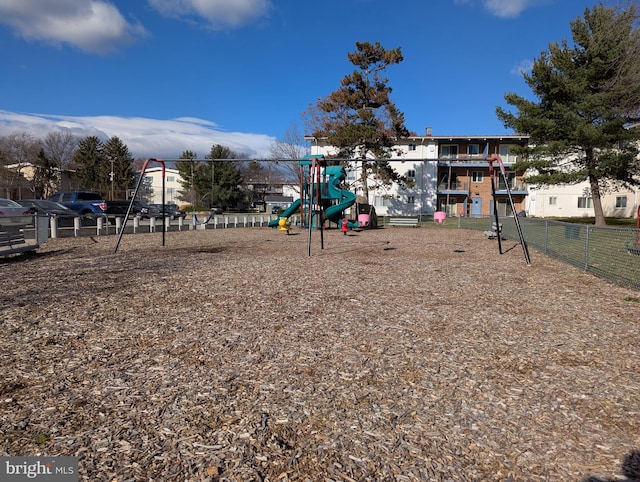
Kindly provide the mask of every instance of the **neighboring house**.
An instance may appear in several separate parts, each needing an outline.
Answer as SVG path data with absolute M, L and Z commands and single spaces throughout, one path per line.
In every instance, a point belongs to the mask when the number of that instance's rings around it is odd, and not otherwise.
M 34 197 L 33 181 L 35 173 L 34 165 L 30 163 L 21 163 L 19 164 L 11 164 L 0 168 L 0 197 L 2 197 L 19 200 L 22 199 L 29 199 Z M 75 189 L 72 180 L 74 171 L 70 170 L 58 170 L 58 181 L 51 184 L 44 196 L 52 194 L 56 191 L 63 191 Z
M 593 202 L 588 181 L 573 185 L 556 185 L 552 186 L 536 185 L 530 185 L 527 206 L 527 215 L 539 217 L 594 217 Z M 640 201 L 640 188 L 626 189 L 615 192 L 603 193 L 601 200 L 605 217 L 615 217 L 626 218 L 635 217 Z
M 517 159 L 510 151 L 514 145 L 528 145 L 529 137 L 518 135 L 490 136 L 433 136 L 429 127 L 425 136 L 412 136 L 400 139 L 394 148 L 400 152 L 390 160 L 396 172 L 414 181 L 413 187 L 406 187 L 395 184 L 389 187 L 369 187 L 369 204 L 373 204 L 378 215 L 414 215 L 421 214 L 432 215 L 434 211 L 445 211 L 450 216 L 487 216 L 493 213 L 493 198 L 491 188 L 489 165 L 485 155 L 499 154 L 503 161 L 516 212 L 524 208 L 527 191 L 520 174 L 510 169 Z M 502 216 L 512 214 L 505 183 L 501 176 L 498 164 L 494 163 L 498 211 Z M 355 160 L 347 166 L 347 182 L 357 195 L 362 195 L 363 191 L 359 178 L 361 166 L 359 161 Z M 326 144 L 325 140 L 312 137 L 305 137 L 311 144 L 311 154 L 321 154 L 329 157 L 337 152 L 335 148 Z

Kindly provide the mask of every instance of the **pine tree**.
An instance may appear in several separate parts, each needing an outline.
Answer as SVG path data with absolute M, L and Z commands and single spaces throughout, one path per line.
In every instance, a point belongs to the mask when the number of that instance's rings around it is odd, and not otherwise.
M 110 194 L 108 198 L 112 200 L 119 199 L 126 199 L 127 190 L 131 189 L 135 187 L 136 181 L 133 171 L 133 164 L 134 160 L 127 146 L 117 137 L 113 135 L 103 146 L 102 152 L 104 159 L 104 167 L 109 167 L 108 184 L 107 189 Z
M 197 155 L 194 151 L 186 150 L 180 156 L 180 160 L 176 162 L 176 169 L 178 170 L 181 180 L 180 182 L 182 189 L 178 194 L 178 199 L 189 203 L 194 207 L 196 203 L 196 195 L 194 179 L 195 179 L 195 174 L 200 163 L 196 163 Z
M 589 182 L 597 227 L 606 225 L 601 199 L 604 192 L 640 182 L 640 166 L 637 159 L 637 143 L 640 138 L 640 130 L 628 127 L 637 122 L 640 109 L 640 84 L 637 66 L 640 62 L 640 35 L 636 25 L 636 9 L 632 6 L 625 10 L 600 6 L 585 10 L 584 19 L 579 18 L 571 22 L 573 45 L 564 40 L 561 44 L 553 43 L 535 60 L 530 74 L 523 75 L 538 101 L 534 102 L 512 92 L 505 96 L 506 102 L 518 109 L 516 114 L 497 107 L 497 116 L 506 126 L 531 137 L 531 147 L 525 150 L 525 160 L 513 167 L 518 170 L 528 168 L 527 182 L 551 185 L 574 184 L 585 181 Z
M 109 169 L 105 165 L 102 142 L 95 136 L 89 136 L 78 141 L 78 146 L 71 161 L 76 168 L 74 179 L 79 189 L 91 190 L 100 192 L 104 196 L 108 191 L 108 177 Z
M 210 207 L 220 203 L 225 206 L 235 206 L 243 197 L 241 189 L 242 177 L 238 163 L 229 159 L 236 159 L 238 155 L 226 146 L 218 145 L 213 145 L 209 157 L 210 160 L 199 166 L 195 173 L 194 183 L 197 191 L 201 196 L 202 199 L 209 199 L 208 203 Z
M 335 157 L 345 159 L 358 159 L 362 161 L 361 181 L 364 196 L 368 198 L 370 174 L 376 183 L 385 184 L 407 181 L 396 173 L 387 160 L 394 154 L 393 146 L 397 144 L 396 139 L 410 135 L 404 124 L 404 116 L 390 99 L 392 89 L 387 85 L 388 79 L 382 75 L 388 66 L 400 63 L 403 59 L 400 47 L 387 50 L 378 43 L 356 42 L 356 51 L 347 55 L 350 62 L 359 69 L 343 78 L 340 88 L 323 99 L 318 100 L 317 105 L 309 111 L 308 120 L 313 136 L 317 138 L 326 138 L 328 143 L 338 149 Z M 366 161 L 375 158 L 376 162 Z

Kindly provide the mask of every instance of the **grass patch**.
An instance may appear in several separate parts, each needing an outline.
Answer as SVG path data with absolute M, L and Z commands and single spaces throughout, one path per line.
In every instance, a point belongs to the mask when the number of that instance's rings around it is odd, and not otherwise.
M 608 226 L 615 227 L 632 228 L 636 228 L 636 222 L 637 222 L 635 218 L 619 218 L 607 217 L 605 219 Z M 595 217 L 575 217 L 557 218 L 546 218 L 559 221 L 578 224 L 591 225 L 595 224 Z

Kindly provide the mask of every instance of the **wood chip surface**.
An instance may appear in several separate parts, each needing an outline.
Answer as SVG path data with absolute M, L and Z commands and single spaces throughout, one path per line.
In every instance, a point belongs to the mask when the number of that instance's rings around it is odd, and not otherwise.
M 0 319 L 0 454 L 12 456 L 61 455 L 78 456 L 81 481 L 580 481 L 592 476 L 619 481 L 624 456 L 640 449 L 640 293 L 609 283 L 531 250 L 531 266 L 525 263 L 521 247 L 506 240 L 504 254 L 480 232 L 424 226 L 354 232 L 326 231 L 322 250 L 319 231 L 311 232 L 311 256 L 307 256 L 308 231 L 281 232 L 267 227 L 169 232 L 163 248 L 161 234 L 125 235 L 115 255 L 115 237 L 51 239 L 37 254 L 1 260 Z

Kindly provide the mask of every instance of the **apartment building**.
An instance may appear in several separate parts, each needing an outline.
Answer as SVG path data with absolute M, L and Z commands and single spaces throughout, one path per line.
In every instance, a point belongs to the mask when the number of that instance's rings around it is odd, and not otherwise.
M 162 173 L 162 167 L 149 167 L 144 174 L 145 178 L 143 181 L 144 197 L 149 203 L 158 204 L 162 204 L 162 188 L 163 184 Z M 180 183 L 181 179 L 178 169 L 165 168 L 165 204 L 185 204 L 185 202 L 178 199 L 179 192 L 182 188 Z
M 520 135 L 486 136 L 433 136 L 428 128 L 425 135 L 399 139 L 395 149 L 399 153 L 390 160 L 396 172 L 413 180 L 413 186 L 369 186 L 369 204 L 374 205 L 379 215 L 413 215 L 422 214 L 431 215 L 436 211 L 444 211 L 449 216 L 487 216 L 493 213 L 494 200 L 491 187 L 490 163 L 486 160 L 487 156 L 500 155 L 506 173 L 506 183 L 501 173 L 498 162 L 493 163 L 495 177 L 497 206 L 500 215 L 512 215 L 507 186 L 511 192 L 516 212 L 525 209 L 525 202 L 528 192 L 522 180 L 522 173 L 515 172 L 512 167 L 517 158 L 512 152 L 514 146 L 528 145 L 529 137 Z M 356 194 L 363 195 L 359 172 L 362 163 L 354 159 L 347 167 L 347 181 Z M 336 149 L 326 144 L 326 140 L 312 137 L 305 137 L 310 142 L 311 154 L 321 154 L 329 157 L 335 154 Z

